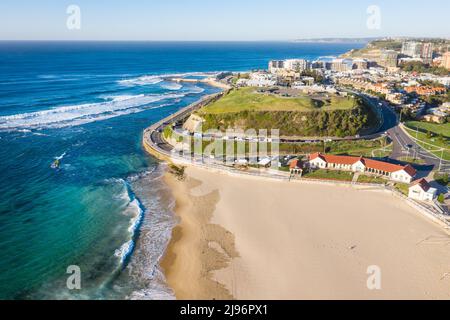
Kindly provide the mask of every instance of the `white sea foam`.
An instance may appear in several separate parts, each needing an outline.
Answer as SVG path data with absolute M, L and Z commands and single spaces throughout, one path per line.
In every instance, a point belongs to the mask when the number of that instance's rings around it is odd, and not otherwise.
M 143 94 L 139 94 L 141 95 L 129 95 L 105 96 L 103 98 L 110 101 L 117 102 L 125 101 L 133 99 L 140 98 L 146 96 Z
M 134 248 L 134 242 L 132 239 L 121 246 L 121 248 L 116 250 L 114 255 L 118 258 L 120 259 L 120 264 L 123 265 L 127 258 L 131 253 Z
M 163 84 L 162 83 L 161 87 L 168 90 L 175 91 L 179 90 L 184 87 L 181 84 L 173 82 L 168 82 Z
M 140 202 L 132 192 L 131 188 L 127 181 L 120 179 L 115 179 L 110 181 L 115 181 L 123 184 L 123 189 L 119 197 L 120 198 L 127 202 L 124 214 L 131 216 L 130 225 L 128 229 L 130 236 L 130 240 L 123 244 L 120 248 L 115 251 L 115 256 L 120 259 L 120 264 L 123 265 L 133 250 L 135 245 L 134 240 L 136 233 L 138 230 L 144 216 L 145 211 L 144 211 Z
M 137 86 L 152 85 L 157 84 L 163 81 L 159 76 L 143 76 L 135 78 L 122 80 L 118 81 L 119 84 L 125 86 L 134 86 L 139 85 Z
M 63 106 L 41 111 L 0 117 L 0 130 L 17 130 L 42 128 L 58 128 L 79 125 L 95 121 L 103 120 L 114 117 L 144 111 L 153 107 L 148 105 L 163 100 L 182 98 L 186 94 L 173 94 L 153 95 L 117 96 L 110 101 L 69 106 Z M 156 108 L 162 106 L 152 106 Z
M 206 77 L 213 76 L 218 74 L 218 72 L 191 72 L 189 73 L 175 73 L 171 74 L 149 75 L 145 75 L 133 78 L 120 80 L 118 82 L 119 85 L 126 86 L 140 86 L 153 85 L 158 84 L 162 82 L 166 79 L 174 78 L 197 77 Z
M 130 299 L 166 300 L 175 298 L 173 291 L 168 287 L 163 273 L 159 265 L 172 234 L 172 229 L 176 225 L 177 221 L 173 214 L 173 210 L 175 202 L 168 187 L 162 181 L 165 166 L 161 165 L 153 171 L 151 175 L 146 176 L 142 175 L 143 179 L 137 179 L 133 178 L 132 186 L 134 191 L 142 202 L 146 209 L 146 214 L 140 226 L 139 230 L 140 234 L 135 251 L 129 265 L 129 274 L 135 283 L 143 284 L 146 286 L 138 288 L 127 297 Z
M 191 88 L 190 92 L 195 94 L 199 94 L 204 92 L 206 90 L 202 88 L 197 86 L 193 86 L 195 87 Z

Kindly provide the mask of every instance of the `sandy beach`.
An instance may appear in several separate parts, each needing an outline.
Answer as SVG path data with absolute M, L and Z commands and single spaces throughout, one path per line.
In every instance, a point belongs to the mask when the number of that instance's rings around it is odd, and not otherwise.
M 450 299 L 450 238 L 445 229 L 424 217 L 401 200 L 384 191 L 374 190 L 359 190 L 351 187 L 278 181 L 254 177 L 235 176 L 189 167 L 186 171 L 186 179 L 180 181 L 170 174 L 166 174 L 166 181 L 172 190 L 176 200 L 176 213 L 180 218 L 180 225 L 174 229 L 172 240 L 162 264 L 169 285 L 179 299 Z M 381 272 L 381 290 L 368 290 L 367 283 L 369 266 L 378 266 Z

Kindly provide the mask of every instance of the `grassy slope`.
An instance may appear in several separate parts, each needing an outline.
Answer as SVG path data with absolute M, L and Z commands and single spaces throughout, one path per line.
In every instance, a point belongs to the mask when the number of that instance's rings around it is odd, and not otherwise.
M 413 129 L 417 128 L 437 134 L 441 134 L 446 137 L 450 137 L 450 123 L 440 124 L 421 122 L 416 121 L 412 121 L 405 124 L 409 127 Z
M 325 104 L 322 108 L 315 108 L 312 106 L 311 99 L 308 95 L 294 98 L 288 97 L 282 97 L 257 93 L 255 88 L 242 88 L 238 90 L 234 90 L 224 97 L 200 110 L 200 113 L 220 114 L 225 113 L 234 113 L 242 111 L 296 111 L 305 112 L 321 110 L 325 111 L 338 110 L 343 110 L 352 109 L 354 106 L 354 102 L 352 98 L 348 98 L 336 96 L 329 97 L 330 103 Z
M 433 154 L 439 157 L 443 156 L 443 160 L 450 160 L 450 151 L 449 144 L 450 138 L 446 138 L 442 139 L 437 137 L 428 138 L 427 134 L 421 132 L 417 132 L 409 128 L 405 128 L 411 136 L 421 141 L 422 142 L 417 142 L 420 146 L 429 151 Z M 447 149 L 442 152 L 439 148 Z M 445 133 L 445 128 L 444 131 Z

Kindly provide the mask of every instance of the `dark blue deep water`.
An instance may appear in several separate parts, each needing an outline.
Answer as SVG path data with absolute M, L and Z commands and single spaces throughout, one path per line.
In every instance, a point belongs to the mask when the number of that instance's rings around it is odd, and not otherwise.
M 170 238 L 171 229 L 176 222 L 171 211 L 173 205 L 170 193 L 160 180 L 162 166 L 144 152 L 141 146 L 142 130 L 151 124 L 207 94 L 218 90 L 202 85 L 169 83 L 160 76 L 175 74 L 185 77 L 204 77 L 206 73 L 220 71 L 241 71 L 267 67 L 268 60 L 300 57 L 310 59 L 338 55 L 361 45 L 345 44 L 266 43 L 179 43 L 37 42 L 0 42 L 0 299 L 168 299 L 174 296 L 166 286 L 158 262 Z M 67 266 L 76 265 L 81 269 L 81 290 L 67 290 Z M 51 169 L 51 163 L 60 158 L 60 169 Z

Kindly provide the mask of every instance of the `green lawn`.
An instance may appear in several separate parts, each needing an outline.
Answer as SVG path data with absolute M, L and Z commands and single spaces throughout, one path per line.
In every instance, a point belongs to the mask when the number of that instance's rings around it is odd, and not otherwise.
M 203 108 L 199 111 L 200 114 L 205 113 L 213 114 L 234 113 L 244 111 L 297 111 L 304 112 L 321 110 L 325 111 L 338 110 L 344 110 L 351 109 L 355 106 L 353 98 L 341 97 L 336 95 L 332 95 L 328 98 L 324 96 L 323 98 L 319 99 L 315 97 L 311 97 L 307 95 L 296 97 L 283 97 L 270 94 L 258 93 L 256 88 L 242 88 L 233 90 L 227 95 L 215 102 Z M 325 104 L 319 108 L 313 107 L 312 99 L 321 101 Z
M 394 186 L 398 191 L 407 196 L 408 196 L 409 192 L 409 186 L 408 184 L 400 183 L 396 183 Z
M 435 173 L 434 176 L 435 181 L 444 186 L 449 186 L 449 174 L 445 173 L 439 174 L 441 173 Z
M 441 134 L 446 137 L 450 139 L 450 123 L 440 124 L 423 122 L 415 121 L 411 121 L 406 123 L 406 126 L 414 130 L 417 128 L 420 130 L 429 131 L 436 134 L 437 135 Z
M 386 180 L 379 177 L 374 176 L 370 176 L 360 175 L 358 178 L 358 182 L 361 183 L 379 184 L 386 184 L 387 181 Z
M 417 164 L 421 165 L 426 163 L 425 160 L 421 159 L 414 159 L 413 157 L 409 157 L 405 156 L 406 157 L 402 157 L 398 158 L 398 160 L 403 161 L 409 163 Z
M 316 179 L 334 180 L 345 181 L 352 181 L 354 173 L 350 172 L 338 171 L 330 170 L 320 169 L 304 174 L 303 178 Z
M 446 137 L 440 137 L 436 135 L 430 138 L 427 134 L 422 132 L 413 130 L 407 127 L 406 128 L 407 132 L 414 138 L 418 139 L 417 143 L 422 147 L 430 152 L 440 158 L 442 157 L 445 160 L 450 160 L 450 138 Z M 442 152 L 441 148 L 446 149 Z
M 288 144 L 280 143 L 280 153 L 285 154 L 304 154 L 318 152 L 340 155 L 362 156 L 367 157 L 382 157 L 389 156 L 392 152 L 392 144 L 386 146 L 386 142 L 384 138 L 372 140 L 344 141 L 334 141 L 325 143 L 325 149 L 323 143 L 318 143 Z

